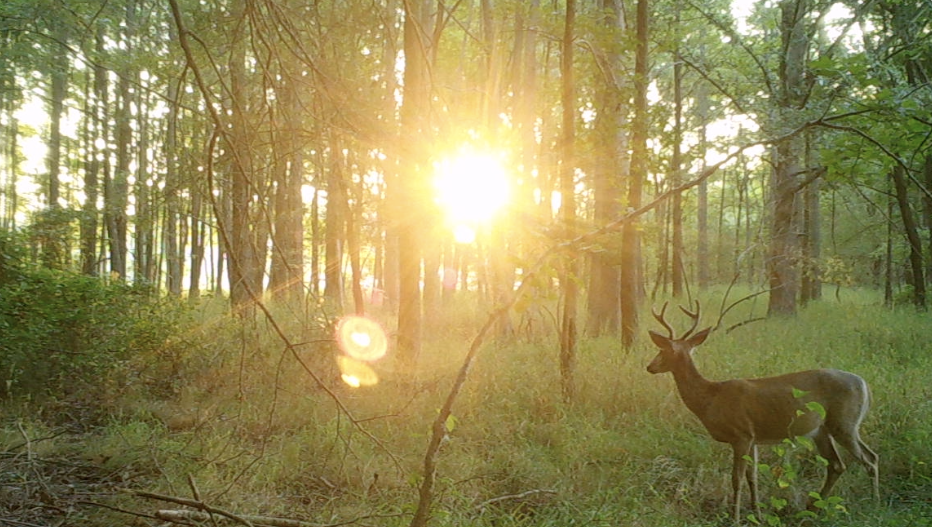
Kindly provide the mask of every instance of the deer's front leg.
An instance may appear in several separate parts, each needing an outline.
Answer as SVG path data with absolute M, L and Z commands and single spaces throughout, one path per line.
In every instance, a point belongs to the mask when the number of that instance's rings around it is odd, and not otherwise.
M 741 484 L 742 477 L 744 477 L 749 469 L 746 457 L 750 453 L 752 446 L 751 441 L 743 440 L 732 444 L 733 452 L 732 486 L 733 494 L 733 516 L 736 524 L 740 522 L 740 518 L 741 502 L 740 498 Z M 752 487 L 752 492 L 756 492 L 756 487 Z
M 758 520 L 762 519 L 759 500 L 758 499 L 758 448 L 755 442 L 750 447 L 750 462 L 748 462 L 746 469 L 746 477 L 748 484 L 750 497 L 750 501 L 754 508 Z

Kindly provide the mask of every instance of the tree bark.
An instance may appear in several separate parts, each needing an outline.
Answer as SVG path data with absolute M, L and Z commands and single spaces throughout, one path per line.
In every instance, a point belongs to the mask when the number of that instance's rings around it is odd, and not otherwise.
M 413 373 L 420 350 L 421 340 L 421 247 L 419 243 L 425 218 L 423 209 L 424 167 L 419 148 L 406 148 L 402 146 L 401 175 L 396 180 L 398 192 L 392 193 L 397 201 L 393 204 L 397 233 L 399 272 L 398 353 L 403 364 Z M 404 50 L 405 54 L 404 93 L 400 114 L 401 128 L 400 146 L 420 143 L 426 140 L 426 111 L 430 103 L 427 72 L 426 5 L 419 0 L 404 1 Z M 418 510 L 425 522 L 428 511 Z
M 923 262 L 922 245 L 918 227 L 910 203 L 905 171 L 902 166 L 897 165 L 893 169 L 891 175 L 894 184 L 897 203 L 909 247 L 909 262 L 911 273 L 911 284 L 913 288 L 912 302 L 918 307 L 924 309 L 926 305 L 926 293 Z
M 801 142 L 798 136 L 785 140 L 776 145 L 771 182 L 773 200 L 768 267 L 770 289 L 768 315 L 795 314 L 797 296 L 799 285 L 797 263 L 799 254 L 797 236 L 795 230 L 795 201 L 798 190 L 797 178 L 800 172 Z M 797 110 L 805 103 L 805 72 L 809 40 L 806 22 L 810 10 L 808 0 L 784 0 L 780 3 L 781 17 L 781 39 L 783 52 L 780 57 L 780 80 L 777 113 L 778 125 L 791 126 Z
M 257 281 L 257 248 L 254 243 L 252 202 L 256 186 L 252 161 L 253 154 L 249 126 L 249 99 L 247 95 L 246 46 L 246 0 L 234 0 L 231 5 L 232 32 L 230 36 L 231 53 L 229 62 L 230 110 L 231 125 L 227 137 L 231 165 L 230 174 L 230 244 L 227 251 L 229 265 L 230 297 L 233 310 L 248 319 L 253 312 L 252 300 L 261 293 L 261 282 Z
M 93 67 L 93 82 L 92 95 L 87 106 L 88 117 L 85 121 L 87 133 L 84 182 L 85 201 L 82 207 L 81 232 L 81 248 L 82 274 L 95 276 L 99 273 L 97 256 L 98 236 L 98 209 L 97 205 L 101 167 L 101 158 L 106 159 L 105 148 L 98 148 L 96 143 L 106 137 L 104 113 L 107 103 L 107 71 L 99 60 L 104 55 L 105 25 L 101 23 L 96 27 L 94 46 L 94 52 L 98 60 Z
M 708 185 L 707 180 L 702 180 L 697 189 L 697 242 L 696 246 L 697 272 L 697 280 L 700 290 L 708 287 L 710 283 L 710 267 L 708 247 L 709 243 L 708 222 Z M 705 154 L 708 148 L 707 139 L 707 131 L 709 107 L 710 103 L 706 83 L 701 81 L 697 87 L 696 103 L 697 107 L 697 118 L 699 122 L 699 136 L 698 155 L 703 158 L 702 169 L 705 170 Z
M 648 167 L 647 155 L 648 115 L 647 92 L 649 83 L 648 56 L 648 7 L 649 0 L 637 0 L 636 22 L 635 93 L 635 111 L 632 134 L 632 149 L 631 168 L 628 180 L 627 207 L 635 210 L 641 207 L 643 182 L 646 178 Z M 621 272 L 621 300 L 622 344 L 625 349 L 630 349 L 635 342 L 639 325 L 639 309 L 642 291 L 641 274 L 640 221 L 630 221 L 625 223 L 622 233 Z
M 596 147 L 602 160 L 592 168 L 595 225 L 601 225 L 614 220 L 620 215 L 619 192 L 623 152 L 627 149 L 626 115 L 622 107 L 620 90 L 613 80 L 616 72 L 621 70 L 621 55 L 610 51 L 606 57 L 604 67 L 608 70 L 599 85 L 597 119 L 595 125 Z M 587 311 L 587 332 L 593 336 L 605 333 L 617 334 L 620 324 L 620 275 L 617 258 L 610 249 L 591 253 L 589 261 L 590 266 Z M 604 15 L 602 23 L 607 30 L 617 33 L 624 29 L 624 12 L 620 0 L 602 0 L 601 5 Z
M 338 313 L 342 313 L 344 288 L 343 281 L 343 251 L 345 236 L 345 212 L 346 198 L 344 194 L 343 175 L 344 164 L 342 144 L 332 138 L 330 148 L 330 167 L 327 177 L 326 227 L 325 236 L 325 282 L 324 295 Z
M 561 160 L 561 203 L 560 214 L 566 240 L 575 237 L 576 223 L 575 174 L 575 93 L 573 73 L 573 54 L 576 8 L 576 0 L 567 0 L 561 56 L 562 145 Z M 569 402 L 575 398 L 576 391 L 575 380 L 577 333 L 578 275 L 578 257 L 574 254 L 565 255 L 560 281 L 563 297 L 563 308 L 561 314 L 560 349 L 560 366 L 562 393 L 564 401 Z
M 679 298 L 684 294 L 684 260 L 682 193 L 678 192 L 672 196 L 671 227 L 672 231 L 671 262 L 671 271 L 672 293 L 674 297 Z M 672 183 L 674 187 L 681 185 L 682 173 L 682 98 L 682 67 L 678 47 L 674 57 L 674 122 L 671 167 Z M 676 24 L 679 25 L 679 10 L 677 6 Z

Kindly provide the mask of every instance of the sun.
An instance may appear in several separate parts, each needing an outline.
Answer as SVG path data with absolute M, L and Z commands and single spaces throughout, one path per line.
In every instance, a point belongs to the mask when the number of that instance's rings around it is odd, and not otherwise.
M 464 150 L 457 155 L 443 160 L 437 164 L 434 181 L 437 203 L 443 210 L 459 242 L 469 243 L 469 231 L 474 229 L 478 224 L 490 221 L 498 211 L 506 205 L 510 198 L 510 188 L 508 174 L 500 157 L 490 153 Z

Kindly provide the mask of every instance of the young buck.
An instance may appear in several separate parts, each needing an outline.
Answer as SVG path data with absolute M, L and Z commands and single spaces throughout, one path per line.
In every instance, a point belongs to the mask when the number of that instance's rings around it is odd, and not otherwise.
M 650 330 L 650 337 L 660 351 L 646 369 L 653 374 L 672 372 L 682 401 L 698 417 L 714 440 L 730 444 L 733 450 L 732 486 L 734 521 L 739 522 L 741 480 L 742 472 L 747 479 L 751 501 L 761 519 L 757 491 L 757 445 L 778 443 L 787 438 L 806 436 L 813 440 L 820 454 L 828 461 L 827 476 L 820 494 L 825 498 L 846 468 L 834 444 L 839 443 L 868 468 L 873 478 L 874 495 L 879 500 L 878 457 L 860 438 L 858 429 L 869 408 L 870 395 L 867 383 L 859 375 L 832 369 L 811 370 L 758 379 L 738 379 L 716 382 L 705 379 L 693 364 L 692 351 L 706 340 L 712 328 L 707 328 L 693 334 L 699 322 L 700 310 L 698 301 L 694 312 L 681 308 L 693 321 L 692 327 L 678 338 L 674 338 L 674 331 L 665 319 L 666 303 L 659 314 L 652 310 L 654 316 L 668 332 L 667 337 Z

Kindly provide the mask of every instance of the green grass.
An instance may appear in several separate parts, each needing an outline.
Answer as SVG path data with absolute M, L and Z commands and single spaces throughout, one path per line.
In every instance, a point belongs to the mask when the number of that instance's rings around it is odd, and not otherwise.
M 433 418 L 441 406 L 483 312 L 462 306 L 455 317 L 430 319 L 431 333 L 419 360 L 419 384 L 391 357 L 376 365 L 383 381 L 374 387 L 354 390 L 340 383 L 327 345 L 307 346 L 300 351 L 359 422 L 354 426 L 272 338 L 259 338 L 256 347 L 243 350 L 236 343 L 235 326 L 206 320 L 204 334 L 188 333 L 185 339 L 199 344 L 180 376 L 184 381 L 170 398 L 156 401 L 141 391 L 130 393 L 106 425 L 83 437 L 44 442 L 43 454 L 67 453 L 77 459 L 102 460 L 109 470 L 130 473 L 123 486 L 190 498 L 189 474 L 197 484 L 203 501 L 245 514 L 281 515 L 326 524 L 375 514 L 364 525 L 407 525 L 416 502 L 421 465 Z M 455 424 L 440 452 L 433 525 L 516 526 L 600 525 L 677 526 L 728 525 L 730 448 L 713 442 L 676 396 L 672 376 L 650 376 L 644 369 L 655 353 L 645 335 L 653 322 L 645 312 L 642 340 L 627 353 L 611 338 L 582 339 L 579 344 L 578 397 L 570 406 L 561 401 L 555 338 L 546 332 L 514 341 L 492 341 L 483 348 L 453 412 Z M 932 351 L 932 324 L 927 313 L 881 308 L 870 293 L 846 294 L 840 303 L 830 298 L 802 309 L 797 317 L 756 322 L 729 332 L 717 332 L 696 353 L 697 366 L 709 379 L 764 376 L 817 367 L 835 367 L 859 373 L 872 385 L 874 404 L 861 432 L 881 457 L 882 504 L 872 503 L 868 473 L 853 462 L 835 490 L 848 511 L 835 517 L 800 522 L 787 512 L 771 519 L 781 525 L 932 526 Z M 788 498 L 790 507 L 821 485 L 822 472 L 801 461 L 802 481 L 786 490 L 764 480 L 761 496 Z M 107 503 L 145 512 L 172 506 L 117 494 Z M 109 525 L 126 515 L 84 506 L 84 525 Z M 3 422 L 0 450 L 15 444 L 18 433 L 12 408 Z M 732 314 L 730 324 L 761 313 L 761 303 Z M 719 308 L 713 294 L 705 310 Z

